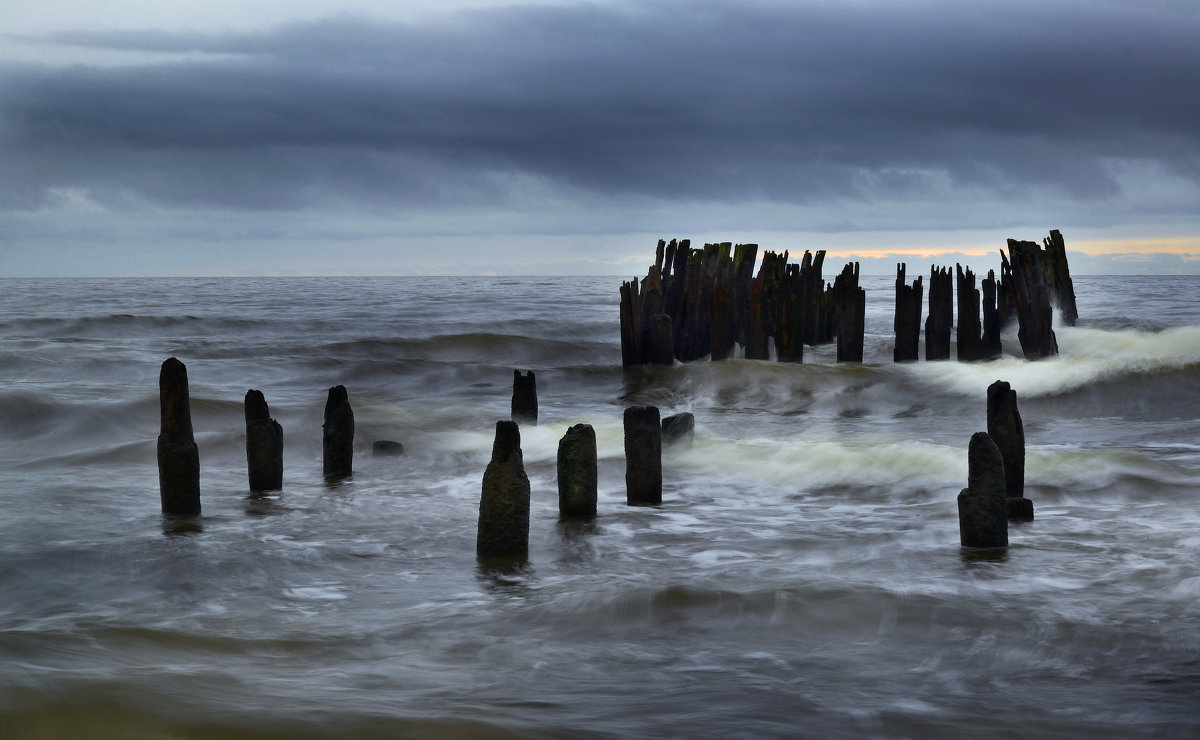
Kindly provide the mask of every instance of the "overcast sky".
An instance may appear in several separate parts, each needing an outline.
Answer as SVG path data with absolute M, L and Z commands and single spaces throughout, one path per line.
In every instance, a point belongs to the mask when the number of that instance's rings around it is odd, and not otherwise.
M 364 2 L 0 1 L 0 275 L 349 274 L 498 273 L 642 274 L 660 237 L 747 242 L 782 251 L 825 248 L 840 254 L 995 253 L 1008 237 L 1039 241 L 1052 228 L 1062 229 L 1078 271 L 1200 272 L 1200 4 L 1191 0 L 706 2 L 408 2 L 384 11 Z

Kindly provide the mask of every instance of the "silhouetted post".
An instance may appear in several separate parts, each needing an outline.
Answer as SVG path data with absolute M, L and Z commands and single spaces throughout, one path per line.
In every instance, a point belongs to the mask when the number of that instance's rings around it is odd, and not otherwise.
M 1023 495 L 1025 459 L 1025 441 L 1022 422 L 1017 405 L 1017 393 L 1007 382 L 997 381 L 988 387 L 987 402 L 987 422 L 988 432 L 999 449 L 1004 463 L 1006 506 L 1009 520 L 1033 520 L 1033 503 Z
M 597 515 L 598 481 L 596 434 L 593 427 L 587 424 L 578 424 L 570 427 L 559 443 L 557 457 L 557 470 L 560 518 L 591 518 Z
M 948 360 L 950 356 L 950 339 L 953 320 L 953 283 L 949 268 L 939 268 L 935 266 L 931 268 L 931 277 L 929 287 L 929 310 L 925 325 L 926 361 Z
M 160 371 L 160 433 L 157 443 L 161 505 L 163 513 L 170 516 L 198 516 L 201 512 L 198 449 L 194 440 L 190 412 L 190 404 L 186 366 L 176 358 L 170 357 L 162 365 Z
M 973 361 L 982 359 L 982 346 L 980 312 L 980 293 L 975 284 L 975 274 L 969 268 L 964 271 L 960 264 L 956 264 L 958 309 L 957 342 L 957 360 L 962 361 Z
M 842 272 L 835 280 L 833 292 L 837 326 L 836 362 L 861 362 L 863 358 L 865 323 L 865 292 L 859 285 L 859 262 L 845 264 Z
M 251 389 L 246 394 L 244 404 L 246 423 L 246 449 L 248 468 L 249 487 L 251 491 L 269 491 L 282 489 L 283 471 L 283 435 L 281 425 L 270 417 L 269 407 L 261 391 Z
M 515 421 L 497 421 L 495 438 L 491 458 L 483 475 L 477 534 L 477 557 L 525 557 L 528 552 L 528 541 L 530 498 L 530 484 L 523 466 L 519 427 Z
M 1053 312 L 1049 287 L 1046 283 L 1047 277 L 1042 265 L 1043 259 L 1041 248 L 1037 243 L 1008 239 L 1009 258 L 1005 258 L 1002 251 L 1002 270 L 1007 270 L 1010 275 L 1019 326 L 1018 335 L 1025 357 L 1032 360 L 1059 354 L 1056 337 L 1052 327 Z
M 535 373 L 529 370 L 525 376 L 518 370 L 514 370 L 514 376 L 510 418 L 515 422 L 536 425 L 538 420 L 538 405 Z
M 623 418 L 625 451 L 627 464 L 626 478 L 627 490 L 627 504 L 632 506 L 659 505 L 662 500 L 662 470 L 661 455 L 662 437 L 659 410 L 653 406 L 633 406 L 625 409 Z
M 663 418 L 661 423 L 662 429 L 662 444 L 682 444 L 690 447 L 694 440 L 694 416 L 690 411 Z
M 325 407 L 323 430 L 323 458 L 324 476 L 328 479 L 346 478 L 352 475 L 354 424 L 353 412 L 348 400 L 347 390 L 343 385 L 339 385 L 329 389 L 327 403 Z
M 957 498 L 959 516 L 961 546 L 968 548 L 1002 548 L 1008 546 L 1008 532 L 1004 486 L 1004 465 L 1000 451 L 987 432 L 976 432 L 970 440 L 968 456 L 969 471 L 968 486 L 960 492 Z
M 1060 230 L 1052 229 L 1048 238 L 1042 239 L 1045 248 L 1043 260 L 1049 285 L 1053 295 L 1054 303 L 1058 306 L 1064 325 L 1075 326 L 1078 316 L 1076 300 L 1065 251 L 1065 244 Z
M 894 353 L 894 362 L 915 361 L 919 359 L 920 321 L 922 310 L 922 277 L 918 276 L 914 281 L 912 286 L 907 286 L 905 278 L 906 264 L 900 263 L 897 267 L 896 292 L 896 303 L 894 319 L 895 342 Z
M 999 308 L 997 284 L 994 270 L 989 270 L 987 278 L 981 280 L 982 294 L 982 311 L 983 317 L 982 326 L 981 359 L 989 360 L 998 358 L 1002 356 L 1001 334 L 1002 328 L 1002 314 Z

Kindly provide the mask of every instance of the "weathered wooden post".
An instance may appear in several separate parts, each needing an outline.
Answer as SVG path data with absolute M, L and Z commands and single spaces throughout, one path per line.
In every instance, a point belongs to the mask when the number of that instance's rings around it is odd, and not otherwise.
M 519 370 L 514 370 L 514 375 L 510 419 L 518 423 L 536 426 L 538 421 L 538 403 L 536 387 L 536 377 L 532 370 L 523 375 Z
M 587 424 L 578 424 L 570 427 L 559 442 L 557 457 L 557 471 L 560 518 L 591 518 L 597 515 L 598 481 L 597 450 L 596 437 L 593 427 Z
M 171 516 L 198 516 L 201 512 L 198 449 L 194 439 L 190 413 L 190 402 L 186 366 L 174 356 L 162 363 L 160 371 L 160 434 L 157 441 L 157 453 L 162 513 Z
M 1044 262 L 1055 305 L 1059 308 L 1063 323 L 1068 326 L 1074 326 L 1078 318 L 1076 299 L 1067 261 L 1064 240 L 1059 230 L 1052 229 L 1048 238 L 1044 239 Z
M 530 484 L 523 466 L 519 427 L 516 422 L 503 420 L 497 422 L 492 454 L 483 476 L 477 532 L 477 556 L 481 558 L 504 557 L 525 557 L 528 552 L 528 542 L 530 499 Z
M 1052 327 L 1053 311 L 1045 274 L 1041 266 L 1041 249 L 1037 243 L 1008 239 L 1009 258 L 1005 259 L 1002 251 L 1002 270 L 1007 270 L 1011 276 L 1011 282 L 1019 325 L 1018 335 L 1025 357 L 1031 360 L 1058 354 L 1056 337 Z
M 961 265 L 956 263 L 958 310 L 957 341 L 957 360 L 962 361 L 975 361 L 983 358 L 980 313 L 980 293 L 975 284 L 975 274 L 969 268 L 964 271 Z
M 1029 521 L 1034 518 L 1033 502 L 1024 496 L 1025 442 L 1022 422 L 1017 405 L 1017 393 L 1007 382 L 997 381 L 989 386 L 987 394 L 987 422 L 988 432 L 1000 451 L 1004 463 L 1006 507 L 1008 519 Z
M 906 263 L 899 263 L 897 267 L 895 312 L 894 319 L 895 343 L 893 357 L 895 362 L 911 362 L 919 359 L 920 322 L 922 304 L 922 276 L 917 276 L 912 285 L 907 285 L 905 279 Z
M 626 461 L 627 504 L 633 506 L 649 506 L 662 504 L 662 464 L 661 459 L 662 437 L 659 409 L 654 406 L 633 406 L 625 409 L 623 418 Z
M 865 291 L 859 287 L 859 262 L 845 264 L 842 272 L 835 280 L 833 292 L 837 326 L 837 335 L 836 362 L 862 362 L 865 327 Z
M 963 489 L 957 497 L 959 517 L 961 546 L 965 548 L 982 549 L 1003 548 L 1008 546 L 1008 532 L 1004 486 L 1004 464 L 1000 452 L 995 443 L 986 432 L 977 432 L 971 437 L 968 454 L 969 475 L 967 488 Z
M 663 418 L 661 423 L 662 429 L 662 444 L 677 444 L 690 447 L 694 440 L 694 415 L 688 411 Z
M 350 477 L 352 472 L 354 426 L 354 415 L 348 400 L 347 390 L 343 385 L 339 385 L 329 389 L 324 415 L 323 434 L 323 463 L 324 475 L 327 480 L 333 480 Z
M 281 425 L 271 417 L 268 405 L 262 391 L 250 389 L 246 394 L 244 402 L 246 425 L 246 449 L 248 469 L 249 488 L 252 492 L 282 490 L 283 470 L 283 435 Z
M 1001 332 L 1002 328 L 1002 314 L 999 307 L 998 298 L 997 282 L 994 270 L 989 270 L 987 278 L 981 280 L 982 292 L 982 309 L 983 317 L 982 326 L 981 359 L 989 360 L 998 358 L 1002 356 Z
M 950 339 L 953 320 L 953 284 L 949 268 L 939 268 L 935 266 L 931 268 L 929 291 L 929 310 L 925 325 L 926 361 L 948 360 L 950 356 Z

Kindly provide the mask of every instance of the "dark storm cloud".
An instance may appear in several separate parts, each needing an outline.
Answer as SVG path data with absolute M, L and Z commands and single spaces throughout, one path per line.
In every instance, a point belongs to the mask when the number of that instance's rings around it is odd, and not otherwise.
M 181 35 L 162 32 L 76 33 L 56 40 L 84 47 L 175 55 L 172 60 L 115 66 L 9 67 L 0 71 L 0 197 L 10 206 L 34 206 L 50 188 L 90 188 L 101 197 L 140 196 L 164 203 L 268 208 L 345 201 L 393 207 L 505 202 L 515 181 L 530 177 L 581 196 L 645 195 L 671 199 L 813 203 L 829 198 L 918 199 L 952 188 L 975 188 L 1004 199 L 1039 183 L 1076 200 L 1113 195 L 1119 187 L 1109 164 L 1115 159 L 1151 162 L 1194 182 L 1200 179 L 1199 16 L 1189 4 L 1096 2 L 1037 5 L 1023 3 L 709 4 L 688 2 L 609 7 L 515 7 L 460 15 L 424 25 L 384 25 L 347 17 L 252 34 Z

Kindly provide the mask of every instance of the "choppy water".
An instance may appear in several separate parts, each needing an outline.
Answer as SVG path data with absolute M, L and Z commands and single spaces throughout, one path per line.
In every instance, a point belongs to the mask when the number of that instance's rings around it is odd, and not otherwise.
M 1195 278 L 1076 278 L 1081 326 L 1059 329 L 1060 359 L 891 364 L 892 277 L 869 278 L 866 364 L 837 366 L 830 346 L 810 352 L 802 366 L 739 360 L 625 374 L 620 367 L 617 278 L 4 280 L 0 294 L 0 736 L 17 738 L 654 737 L 1193 737 L 1200 733 L 1200 282 Z M 1038 519 L 1013 528 L 1005 557 L 975 560 L 959 551 L 955 496 L 966 483 L 966 442 L 985 426 L 986 386 L 999 378 L 1016 388 L 1029 444 L 1026 485 Z M 533 492 L 530 559 L 525 570 L 506 573 L 479 568 L 474 555 L 476 512 L 496 419 L 507 418 L 513 368 L 537 371 L 542 425 L 521 429 Z M 155 453 L 158 365 L 174 354 L 188 364 L 205 512 L 197 529 L 180 532 L 159 515 Z M 636 402 L 697 415 L 696 446 L 665 451 L 664 505 L 657 509 L 625 507 L 621 410 Z M 600 458 L 600 516 L 591 526 L 558 523 L 554 457 L 561 434 L 580 421 L 596 427 Z M 248 388 L 262 389 L 285 434 L 285 490 L 262 498 L 247 493 L 242 398 Z M 321 478 L 320 428 L 326 389 L 346 384 L 357 420 L 355 476 L 331 488 Z M 384 437 L 405 443 L 404 458 L 372 458 L 369 444 Z

